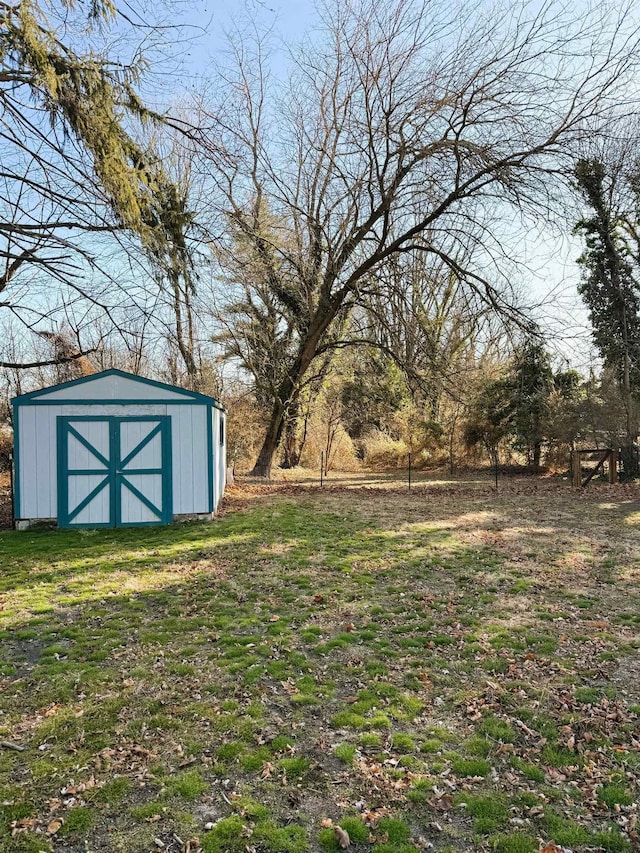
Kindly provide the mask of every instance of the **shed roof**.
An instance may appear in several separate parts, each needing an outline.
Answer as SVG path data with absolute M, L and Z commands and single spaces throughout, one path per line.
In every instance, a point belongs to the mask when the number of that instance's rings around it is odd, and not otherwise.
M 121 405 L 140 404 L 202 404 L 211 405 L 224 411 L 224 407 L 213 397 L 116 369 L 107 370 L 17 396 L 11 401 L 14 406 L 29 404 L 57 405 L 74 404 L 117 404 Z M 79 394 L 73 393 L 78 388 Z

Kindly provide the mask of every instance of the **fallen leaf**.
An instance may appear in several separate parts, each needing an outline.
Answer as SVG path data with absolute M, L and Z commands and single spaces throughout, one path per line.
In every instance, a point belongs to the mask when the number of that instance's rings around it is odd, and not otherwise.
M 440 811 L 448 811 L 453 808 L 454 801 L 452 796 L 448 794 L 445 794 L 431 801 L 431 806 Z
M 62 818 L 57 817 L 50 821 L 47 827 L 47 834 L 52 835 L 56 834 L 62 826 L 64 822 Z
M 372 828 L 375 828 L 383 816 L 386 814 L 387 810 L 383 808 L 379 810 L 370 810 L 363 813 L 362 818 L 363 822 L 368 826 Z
M 24 833 L 34 828 L 37 824 L 37 818 L 24 818 L 13 821 L 11 824 L 11 830 L 12 828 L 11 836 L 14 837 L 20 833 Z
M 338 825 L 336 825 L 334 829 L 335 835 L 340 847 L 344 850 L 350 846 L 351 842 L 350 838 L 347 832 Z

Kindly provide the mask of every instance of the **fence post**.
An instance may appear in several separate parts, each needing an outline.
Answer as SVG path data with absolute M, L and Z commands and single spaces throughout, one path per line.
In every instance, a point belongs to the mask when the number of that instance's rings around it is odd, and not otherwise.
M 408 490 L 411 491 L 411 483 L 412 465 L 411 452 L 409 452 L 408 455 Z
M 618 452 L 616 449 L 612 449 L 609 455 L 609 484 L 616 484 L 618 481 L 618 472 L 617 468 L 618 458 Z
M 321 451 L 320 466 L 320 486 L 323 487 L 324 469 L 324 451 Z
M 582 487 L 581 455 L 580 450 L 574 450 L 572 453 L 572 464 L 573 482 L 573 486 L 578 488 Z

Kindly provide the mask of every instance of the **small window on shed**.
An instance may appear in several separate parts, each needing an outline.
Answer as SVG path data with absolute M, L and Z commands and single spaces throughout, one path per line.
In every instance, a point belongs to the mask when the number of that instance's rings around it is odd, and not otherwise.
M 220 446 L 224 446 L 225 436 L 225 421 L 224 416 L 221 415 L 219 425 L 219 442 Z

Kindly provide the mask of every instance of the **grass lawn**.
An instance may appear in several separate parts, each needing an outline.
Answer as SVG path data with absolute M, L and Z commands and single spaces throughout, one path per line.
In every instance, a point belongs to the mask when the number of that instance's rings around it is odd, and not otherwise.
M 578 496 L 566 487 L 514 484 L 495 495 L 486 484 L 420 484 L 410 495 L 400 488 L 235 487 L 220 521 L 159 529 L 0 533 L 0 849 L 5 853 L 105 851 L 195 853 L 295 853 L 348 849 L 356 853 L 412 853 L 417 850 L 517 853 L 638 850 L 637 813 L 640 764 L 640 503 L 631 489 L 596 485 Z

